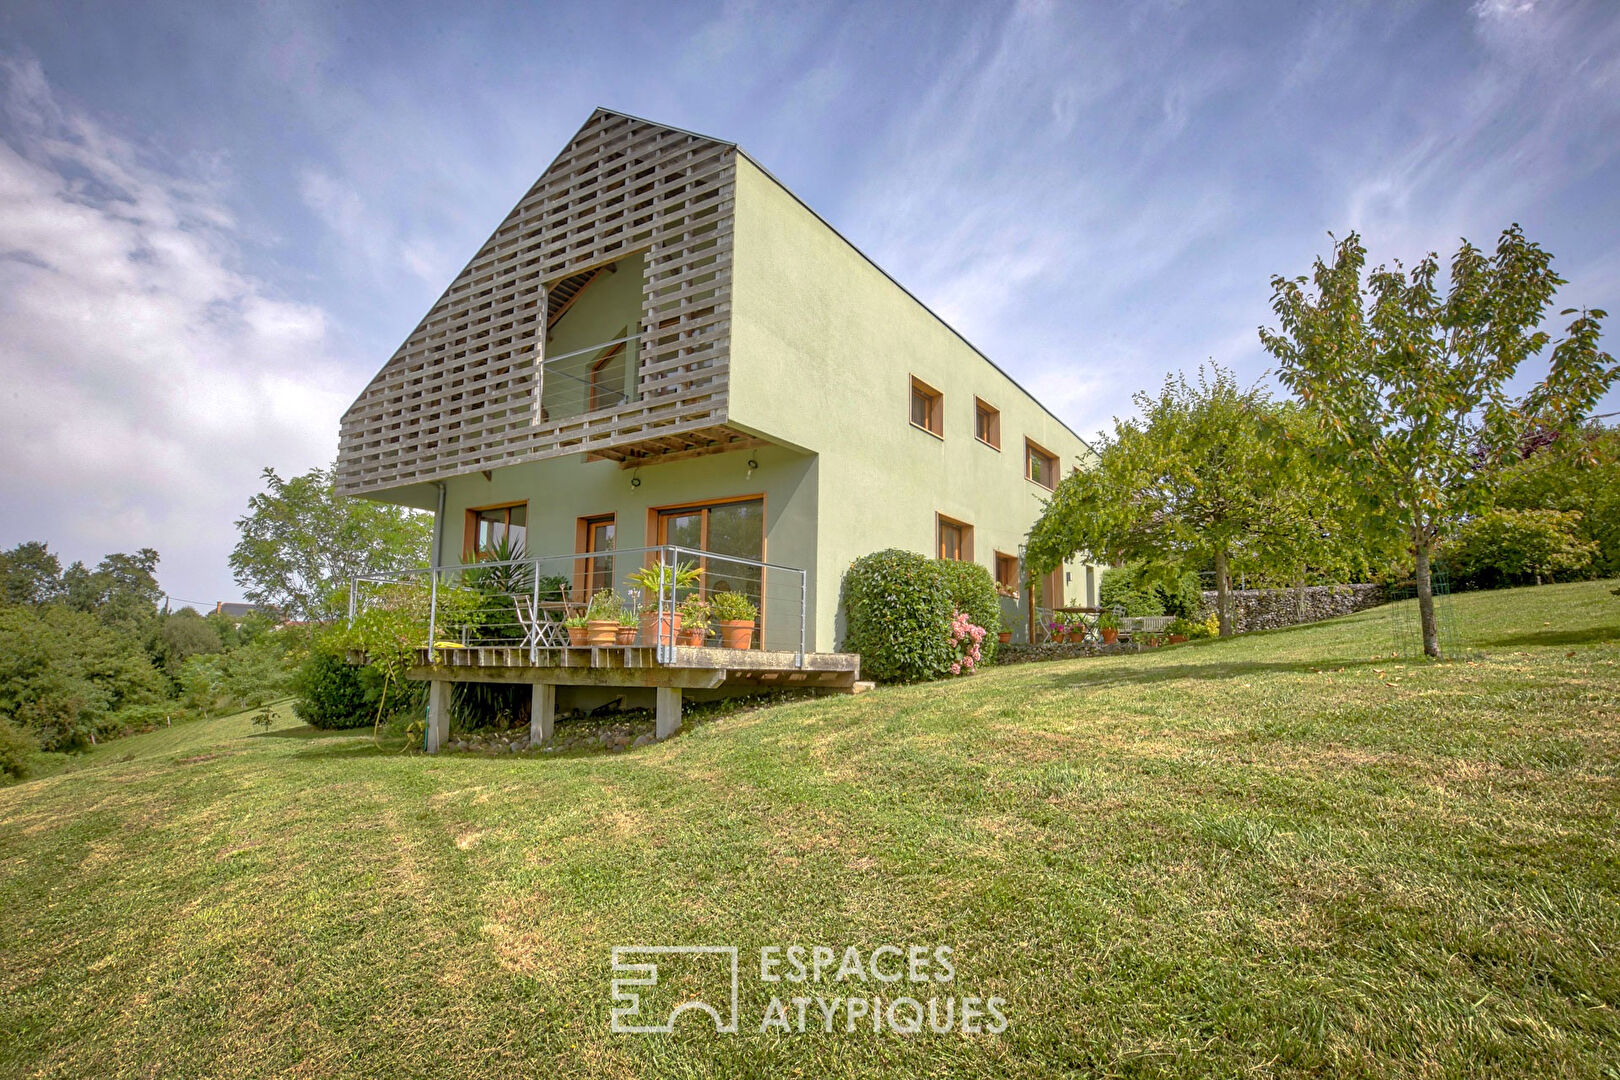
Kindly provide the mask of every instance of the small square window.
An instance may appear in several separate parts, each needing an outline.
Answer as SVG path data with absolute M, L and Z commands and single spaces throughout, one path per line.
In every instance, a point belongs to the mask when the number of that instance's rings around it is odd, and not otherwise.
M 972 527 L 967 524 L 938 514 L 937 520 L 938 558 L 958 561 L 971 561 L 973 557 L 972 550 Z
M 526 536 L 526 502 L 500 506 L 468 509 L 463 556 L 469 561 L 486 558 L 501 550 L 520 558 Z
M 1033 442 L 1026 439 L 1026 475 L 1028 479 L 1050 491 L 1056 488 L 1058 480 L 1058 462 L 1056 456 Z
M 995 579 L 1000 591 L 1010 595 L 1016 595 L 1019 584 L 1019 561 L 1016 556 L 999 552 L 995 553 Z
M 911 424 L 928 432 L 943 439 L 943 395 L 928 385 L 913 377 L 911 381 L 910 406 L 910 420 Z
M 982 400 L 975 398 L 975 435 L 978 440 L 986 445 L 999 450 L 1000 446 L 999 411 Z

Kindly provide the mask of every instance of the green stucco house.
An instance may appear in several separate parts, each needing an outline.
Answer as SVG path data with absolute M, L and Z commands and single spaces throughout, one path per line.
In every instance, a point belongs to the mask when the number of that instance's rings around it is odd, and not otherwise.
M 831 651 L 840 642 L 840 580 L 853 558 L 889 546 L 979 562 L 1019 595 L 1003 613 L 1023 639 L 1030 598 L 1020 575 L 1020 546 L 1054 484 L 1088 449 L 1075 433 L 734 145 L 599 108 L 495 231 L 343 416 L 338 467 L 339 492 L 436 511 L 435 565 L 460 564 L 505 536 L 522 540 L 531 555 L 590 554 L 673 543 L 802 569 L 808 650 Z M 1095 604 L 1094 569 L 1078 563 L 1036 584 L 1036 603 Z

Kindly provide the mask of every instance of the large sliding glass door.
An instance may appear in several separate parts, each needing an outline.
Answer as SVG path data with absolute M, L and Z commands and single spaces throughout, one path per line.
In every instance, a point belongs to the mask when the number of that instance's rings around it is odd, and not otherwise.
M 694 550 L 763 562 L 764 546 L 764 500 L 754 497 L 709 504 L 662 509 L 658 513 L 658 542 L 662 545 L 675 545 Z M 727 561 L 704 559 L 702 589 L 705 595 L 715 591 L 739 591 L 763 610 L 761 568 Z

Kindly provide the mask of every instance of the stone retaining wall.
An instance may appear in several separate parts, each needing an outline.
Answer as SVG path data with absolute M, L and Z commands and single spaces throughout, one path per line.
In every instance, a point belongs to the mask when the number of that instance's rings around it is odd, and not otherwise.
M 1385 603 L 1385 588 L 1377 584 L 1352 584 L 1348 585 L 1314 586 L 1305 588 L 1301 610 L 1299 591 L 1294 589 L 1254 590 L 1233 590 L 1230 595 L 1234 628 L 1238 633 L 1277 628 L 1318 621 L 1367 609 Z M 1216 610 L 1216 591 L 1203 591 L 1198 617 L 1201 622 Z
M 1006 665 L 1041 661 L 1062 660 L 1102 655 L 1114 655 L 1141 652 L 1140 646 L 1124 643 L 1109 645 L 1098 643 L 1056 643 L 1033 646 L 1013 643 L 998 645 L 992 665 Z

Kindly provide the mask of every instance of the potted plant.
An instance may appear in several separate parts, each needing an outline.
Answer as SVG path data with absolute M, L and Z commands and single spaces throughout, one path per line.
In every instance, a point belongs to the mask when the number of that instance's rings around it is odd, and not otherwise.
M 685 647 L 702 647 L 707 633 L 710 616 L 710 607 L 707 601 L 694 592 L 681 602 L 678 611 L 681 620 L 678 635 L 679 644 Z
M 740 592 L 726 590 L 711 593 L 709 604 L 710 612 L 718 624 L 722 647 L 730 649 L 750 649 L 758 608 L 747 596 Z
M 1177 644 L 1187 642 L 1192 629 L 1190 622 L 1183 617 L 1177 616 L 1167 628 L 1168 639 L 1171 644 Z
M 1010 644 L 1012 639 L 1012 630 L 1007 624 L 1004 615 L 997 633 L 998 643 L 1003 645 Z
M 563 625 L 568 634 L 570 646 L 580 647 L 588 645 L 588 630 L 586 617 L 583 613 L 566 617 L 563 621 Z
M 587 639 L 590 646 L 611 646 L 617 643 L 619 618 L 623 608 L 622 602 L 611 589 L 602 589 L 593 594 L 588 601 L 586 615 Z
M 647 601 L 640 615 L 641 640 L 643 645 L 674 644 L 683 617 L 674 605 L 680 591 L 692 589 L 702 573 L 696 565 L 678 561 L 672 565 L 661 560 L 640 568 L 628 575 L 628 580 L 640 590 Z M 668 597 L 661 612 L 659 603 L 667 590 Z
M 617 645 L 628 646 L 635 644 L 639 631 L 639 612 L 635 606 L 627 604 L 622 606 L 618 621 L 617 632 Z
M 1106 645 L 1111 645 L 1117 643 L 1119 634 L 1120 622 L 1118 615 L 1111 611 L 1101 613 L 1098 619 L 1098 626 L 1102 641 Z

